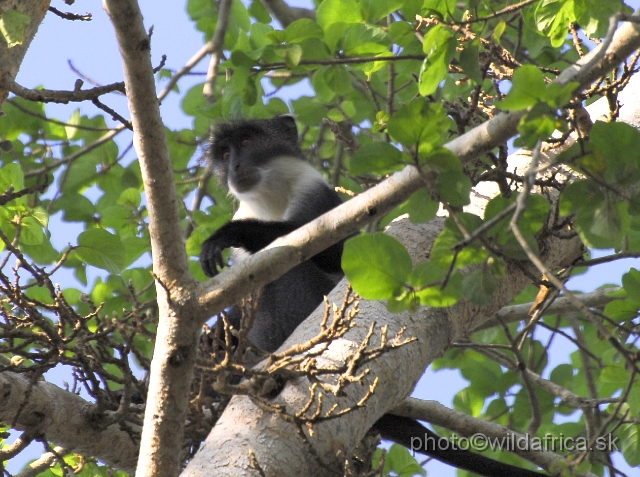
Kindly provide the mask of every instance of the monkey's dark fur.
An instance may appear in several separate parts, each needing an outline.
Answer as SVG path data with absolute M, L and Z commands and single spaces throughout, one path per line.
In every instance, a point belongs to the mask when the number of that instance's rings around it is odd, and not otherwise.
M 221 184 L 229 189 L 230 193 L 239 200 L 239 208 L 232 221 L 223 226 L 204 242 L 200 257 L 202 268 L 207 276 L 214 276 L 223 265 L 222 251 L 230 246 L 253 254 L 279 237 L 291 232 L 341 203 L 338 195 L 306 160 L 298 145 L 297 129 L 293 117 L 283 116 L 268 120 L 253 120 L 218 125 L 214 130 L 210 157 Z M 268 352 L 274 352 L 304 319 L 315 309 L 343 276 L 340 263 L 343 243 L 339 242 L 288 272 L 263 288 L 252 328 L 247 336 L 255 345 Z M 240 325 L 240 311 L 233 307 L 228 314 L 230 322 L 237 330 Z M 232 261 L 236 262 L 242 259 L 242 251 L 233 251 Z
M 255 253 L 279 237 L 289 233 L 340 204 L 340 198 L 319 173 L 306 160 L 298 145 L 298 134 L 294 118 L 288 116 L 281 116 L 267 120 L 250 120 L 216 125 L 213 132 L 209 158 L 220 181 L 239 202 L 239 208 L 232 221 L 223 226 L 204 242 L 199 260 L 206 275 L 212 277 L 224 266 L 222 255 L 224 248 L 235 247 L 231 260 L 236 262 L 242 259 L 243 252 Z M 252 343 L 269 353 L 275 351 L 304 319 L 318 306 L 342 277 L 341 262 L 343 243 L 340 242 L 297 266 L 281 277 L 265 286 L 260 296 L 254 322 L 248 336 Z M 459 468 L 490 477 L 539 477 L 543 474 L 501 463 L 469 451 L 445 449 L 431 446 L 421 452 Z M 439 437 L 416 420 L 387 414 L 375 423 L 374 427 L 383 437 L 411 448 L 411 437 L 431 437 L 432 442 L 438 442 Z M 240 326 L 241 312 L 236 306 L 229 311 L 229 321 L 237 330 Z

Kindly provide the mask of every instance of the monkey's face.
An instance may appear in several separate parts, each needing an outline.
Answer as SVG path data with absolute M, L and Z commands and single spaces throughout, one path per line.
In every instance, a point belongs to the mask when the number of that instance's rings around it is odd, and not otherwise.
M 225 123 L 217 125 L 214 130 L 210 151 L 215 170 L 222 185 L 228 188 L 231 193 L 238 198 L 242 195 L 250 194 L 261 189 L 266 181 L 272 161 L 282 156 L 303 157 L 297 143 L 297 130 L 293 118 L 284 116 L 266 120 L 250 120 L 233 123 Z
M 254 139 L 245 136 L 237 145 L 231 145 L 222 155 L 220 159 L 221 165 L 226 173 L 226 183 L 231 193 L 237 196 L 257 188 L 262 181 L 262 176 L 259 158 L 255 157 L 252 145 Z

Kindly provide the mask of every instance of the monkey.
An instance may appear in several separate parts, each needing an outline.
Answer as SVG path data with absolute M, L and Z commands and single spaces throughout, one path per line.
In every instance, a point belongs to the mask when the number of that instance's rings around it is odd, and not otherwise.
M 248 253 L 256 253 L 279 237 L 287 234 L 341 204 L 341 198 L 317 170 L 309 164 L 300 147 L 295 119 L 288 114 L 269 119 L 255 119 L 214 125 L 208 156 L 220 183 L 239 201 L 239 206 L 232 220 L 221 227 L 203 243 L 199 262 L 205 274 L 212 278 L 224 265 L 222 251 L 232 246 L 232 262 L 240 261 Z M 258 303 L 255 318 L 247 336 L 252 343 L 266 352 L 274 352 L 325 298 L 343 276 L 341 259 L 344 241 L 340 241 L 295 267 L 263 288 Z M 456 467 L 488 477 L 539 477 L 543 474 L 502 463 L 470 451 L 429 446 L 418 451 Z M 391 440 L 411 449 L 412 436 L 430 438 L 431 442 L 438 442 L 439 436 L 414 419 L 386 414 L 372 426 L 384 439 Z M 236 329 L 240 328 L 241 311 L 236 305 L 228 311 L 229 324 Z
M 308 163 L 298 144 L 298 133 L 294 118 L 290 116 L 279 116 L 272 119 L 219 124 L 214 129 L 209 151 L 218 180 L 240 203 L 232 220 L 220 228 L 203 243 L 200 260 L 204 273 L 209 277 L 217 275 L 217 269 L 223 267 L 222 250 L 233 246 L 232 261 L 238 263 L 244 256 L 244 252 L 255 253 L 279 237 L 289 233 L 342 203 L 340 197 L 315 168 Z M 343 276 L 341 261 L 343 245 L 341 241 L 295 267 L 279 278 L 263 287 L 252 327 L 247 336 L 252 343 L 266 352 L 274 352 L 293 331 L 324 299 Z M 228 313 L 229 323 L 239 330 L 241 314 L 237 307 L 232 307 Z

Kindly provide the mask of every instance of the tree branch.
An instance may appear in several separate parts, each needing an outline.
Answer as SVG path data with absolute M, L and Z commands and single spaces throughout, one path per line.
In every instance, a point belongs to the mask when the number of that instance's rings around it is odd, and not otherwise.
M 295 7 L 291 7 L 283 0 L 262 0 L 262 2 L 270 12 L 278 21 L 285 28 L 294 21 L 303 18 L 307 18 L 315 20 L 315 11 L 303 8 Z
M 444 351 L 448 343 L 489 319 L 489 309 L 475 307 L 464 302 L 448 309 L 423 310 L 413 315 L 406 313 L 390 317 L 382 304 L 362 303 L 357 325 L 322 358 L 338 364 L 362 338 L 361 334 L 374 319 L 378 325 L 389 325 L 392 333 L 398 330 L 399 322 L 406 324 L 405 336 L 418 337 L 420 344 L 408 344 L 369 363 L 370 375 L 379 377 L 375 393 L 367 402 L 366 409 L 347 414 L 338 420 L 321 422 L 313 427 L 313 435 L 301 440 L 292 424 L 262 410 L 245 398 L 235 397 L 199 452 L 189 464 L 184 475 L 198 475 L 205 467 L 209 473 L 214 469 L 221 475 L 236 475 L 241 471 L 249 474 L 257 472 L 248 456 L 251 449 L 261 468 L 271 475 L 329 475 L 325 465 L 339 466 L 340 457 L 348 456 L 367 429 L 403 395 L 408 394 L 413 384 L 433 357 Z M 412 166 L 406 169 L 288 236 L 276 241 L 263 252 L 252 256 L 202 286 L 203 307 L 208 303 L 212 313 L 237 302 L 250 286 L 258 286 L 272 280 L 291 267 L 285 263 L 292 259 L 297 263 L 318 252 L 338 239 L 355 231 L 363 224 L 383 214 L 405 199 L 423 183 L 419 174 Z M 524 112 L 502 114 L 445 145 L 465 162 L 505 141 L 516 132 L 516 127 Z M 591 70 L 583 67 L 596 53 L 592 53 L 560 75 L 557 81 L 562 84 L 578 80 L 582 87 L 616 65 L 640 45 L 640 36 L 635 27 L 626 25 L 615 34 L 611 48 Z M 546 258 L 547 266 L 567 266 L 583 252 L 578 240 L 561 240 L 551 237 L 541 249 L 554 253 Z M 505 305 L 529 279 L 521 269 L 507 271 L 507 278 L 497 285 L 494 305 Z M 308 382 L 303 380 L 288 384 L 276 401 L 292 413 L 308 402 Z M 308 340 L 317 330 L 318 316 L 317 311 L 294 332 L 283 347 Z M 323 402 L 328 406 L 338 402 L 341 408 L 353 406 L 362 395 L 351 390 L 342 400 L 326 395 Z M 416 252 L 416 243 L 407 242 L 403 232 L 403 241 L 410 251 Z M 423 228 L 419 249 L 428 249 Z M 399 367 L 401 362 L 403 369 L 402 376 L 388 374 Z M 234 279 L 242 281 L 236 295 Z M 552 465 L 554 457 L 550 456 L 545 465 Z M 329 299 L 336 301 L 335 290 Z
M 95 87 L 87 90 L 61 91 L 42 89 L 35 90 L 26 88 L 18 84 L 14 81 L 9 82 L 5 80 L 2 86 L 5 87 L 15 95 L 31 101 L 42 102 L 46 103 L 50 102 L 66 104 L 70 102 L 80 102 L 97 98 L 102 95 L 117 91 L 125 94 L 125 87 L 124 82 L 115 83 L 108 85 Z
M 413 166 L 408 166 L 403 170 L 393 175 L 384 181 L 288 235 L 275 241 L 263 251 L 249 257 L 241 263 L 224 271 L 206 283 L 198 285 L 201 304 L 206 311 L 205 316 L 211 316 L 236 303 L 245 296 L 248 290 L 253 290 L 276 279 L 294 266 L 359 230 L 369 222 L 379 219 L 409 198 L 413 193 L 424 185 L 421 175 Z M 449 142 L 445 146 L 458 156 L 464 164 L 505 142 L 517 132 L 517 126 L 525 111 L 501 113 L 488 121 Z M 578 89 L 586 87 L 590 82 L 616 66 L 625 58 L 640 46 L 640 34 L 635 24 L 625 24 L 616 33 L 608 53 L 602 56 L 602 60 L 588 71 L 582 67 L 598 52 L 597 48 L 562 73 L 555 81 L 563 85 L 575 81 L 580 83 Z
M 533 303 L 524 303 L 503 308 L 489 321 L 472 331 L 478 331 L 499 325 L 499 322 L 507 323 L 511 323 L 525 320 L 530 318 L 530 311 Z M 620 290 L 618 286 L 617 288 L 604 288 L 588 293 L 573 296 L 589 308 L 600 308 L 613 301 L 625 298 L 622 297 L 614 297 L 607 294 Z M 558 297 L 544 312 L 545 316 L 572 312 L 576 311 L 575 307 L 567 297 Z
M 12 83 L 16 76 L 26 53 L 50 5 L 50 0 L 10 0 L 3 2 L 3 12 L 9 10 L 16 10 L 29 16 L 30 20 L 24 32 L 24 39 L 21 44 L 9 46 L 6 41 L 0 41 L 0 109 L 8 96 L 9 90 L 7 85 Z
M 450 409 L 435 401 L 425 401 L 412 398 L 407 398 L 402 404 L 393 410 L 394 414 L 425 420 L 435 425 L 451 429 L 462 435 L 471 437 L 478 433 L 490 440 L 505 443 L 504 445 L 517 454 L 543 468 L 548 469 L 564 461 L 562 457 L 552 452 L 544 450 L 527 450 L 525 446 L 518 445 L 512 446 L 508 443 L 515 442 L 521 443 L 529 441 L 532 436 L 515 432 L 499 424 L 476 419 L 459 411 Z M 587 477 L 597 477 L 592 472 L 586 472 L 580 475 Z
M 39 381 L 33 384 L 26 375 L 4 371 L 0 375 L 0 422 L 11 424 L 16 429 L 27 431 L 67 449 L 85 455 L 95 456 L 107 464 L 130 473 L 134 472 L 138 454 L 138 447 L 129 434 L 121 430 L 117 423 L 103 429 L 95 419 L 95 406 L 75 394 L 43 381 Z
M 141 450 L 136 472 L 137 476 L 173 477 L 178 473 L 181 461 L 182 442 L 191 379 L 194 367 L 198 336 L 201 324 L 205 319 L 204 312 L 193 298 L 196 285 L 188 270 L 187 258 L 180 226 L 179 202 L 173 179 L 173 171 L 155 90 L 154 77 L 150 56 L 150 39 L 144 27 L 138 4 L 135 0 L 105 0 L 104 4 L 115 30 L 123 61 L 124 76 L 134 132 L 134 144 L 140 163 L 149 212 L 149 226 L 159 311 L 159 322 L 151 370 L 146 412 L 141 440 Z
M 205 84 L 203 88 L 203 94 L 211 104 L 215 101 L 215 86 L 218 73 L 218 68 L 223 52 L 224 40 L 229 22 L 232 0 L 221 0 L 219 4 L 218 16 L 218 20 L 214 34 L 209 43 L 211 52 L 212 53 Z

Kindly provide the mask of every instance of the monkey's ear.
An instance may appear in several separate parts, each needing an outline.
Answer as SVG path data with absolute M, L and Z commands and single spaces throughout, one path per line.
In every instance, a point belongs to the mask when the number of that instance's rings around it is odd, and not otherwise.
M 295 115 L 291 114 L 283 114 L 285 115 L 280 115 L 273 118 L 273 121 L 276 122 L 278 128 L 288 135 L 293 141 L 297 142 L 298 138 L 298 133 L 297 126 L 295 120 Z

